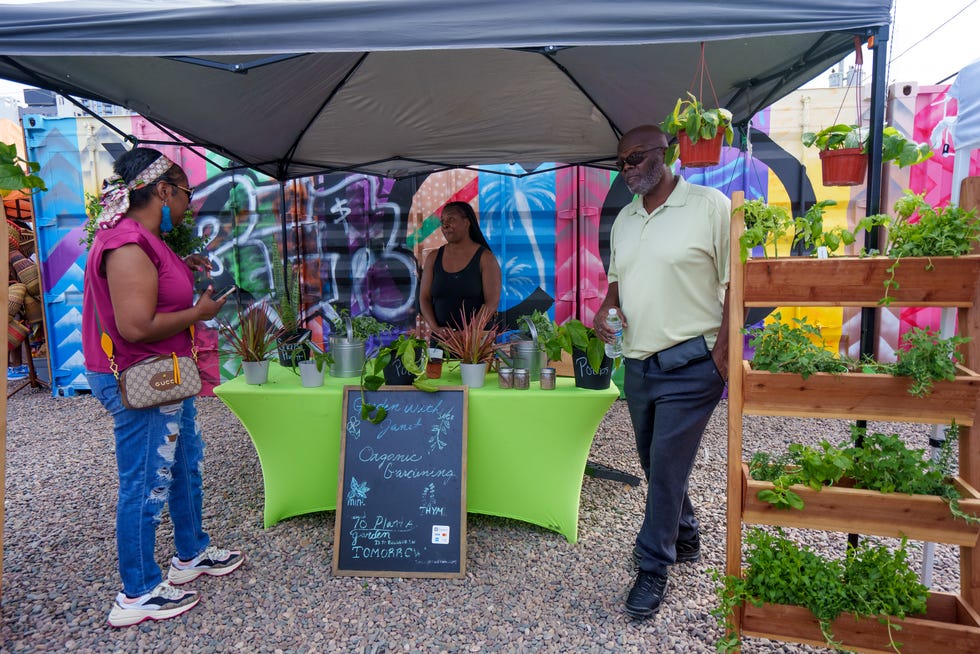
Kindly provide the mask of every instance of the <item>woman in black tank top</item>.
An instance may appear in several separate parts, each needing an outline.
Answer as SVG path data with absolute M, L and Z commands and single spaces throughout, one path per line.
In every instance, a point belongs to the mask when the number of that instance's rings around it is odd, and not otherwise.
M 420 307 L 423 317 L 430 327 L 459 327 L 463 319 L 468 319 L 484 306 L 495 312 L 499 303 L 501 287 L 501 274 L 499 266 L 480 229 L 475 213 L 470 205 L 464 202 L 450 202 L 444 207 L 441 216 L 442 229 L 447 244 L 428 255 L 423 270 L 420 294 Z

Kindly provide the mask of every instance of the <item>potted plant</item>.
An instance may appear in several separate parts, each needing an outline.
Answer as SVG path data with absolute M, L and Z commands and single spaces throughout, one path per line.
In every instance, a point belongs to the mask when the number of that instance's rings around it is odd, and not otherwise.
M 361 374 L 366 358 L 367 341 L 393 329 L 392 325 L 378 320 L 367 314 L 352 317 L 348 309 L 342 309 L 332 322 L 333 330 L 329 338 L 329 348 L 334 360 L 330 370 L 330 375 L 336 377 L 357 377 Z
M 556 328 L 554 339 L 546 345 L 549 358 L 554 358 L 556 352 L 560 358 L 561 350 L 572 355 L 576 387 L 598 390 L 609 388 L 612 369 L 612 360 L 604 354 L 605 343 L 596 336 L 594 329 L 586 326 L 578 319 L 571 319 Z
M 225 352 L 240 358 L 245 375 L 247 384 L 261 384 L 267 382 L 268 374 L 269 356 L 274 348 L 279 331 L 269 317 L 265 307 L 259 303 L 248 307 L 238 307 L 235 325 L 219 318 L 217 321 L 219 332 L 226 340 Z
M 723 108 L 706 109 L 696 96 L 688 91 L 687 98 L 678 98 L 673 110 L 660 124 L 664 132 L 677 137 L 677 143 L 670 145 L 665 153 L 665 163 L 670 166 L 679 158 L 683 167 L 705 167 L 719 163 L 722 140 L 730 146 L 734 136 L 731 111 Z
M 857 125 L 837 124 L 816 132 L 805 132 L 802 136 L 802 142 L 807 147 L 816 147 L 819 151 L 823 174 L 823 185 L 828 186 L 846 186 L 863 184 L 865 178 L 870 130 Z M 894 162 L 900 167 L 917 164 L 930 158 L 933 154 L 929 143 L 917 143 L 909 141 L 895 127 L 885 126 L 882 132 L 882 163 Z
M 285 275 L 280 265 L 275 265 L 273 269 L 273 276 L 278 296 L 274 308 L 282 324 L 281 332 L 277 339 L 277 347 L 279 363 L 283 366 L 291 366 L 305 359 L 309 350 L 304 345 L 311 336 L 311 330 L 302 327 L 300 316 L 301 304 L 301 294 L 298 273 L 290 267 Z
M 495 342 L 500 329 L 494 322 L 495 312 L 488 310 L 484 307 L 464 321 L 458 330 L 443 326 L 434 330 L 434 334 L 445 350 L 459 361 L 464 384 L 472 388 L 483 387 L 488 366 L 493 360 L 497 347 Z
M 297 355 L 294 349 L 291 360 L 291 367 L 294 373 L 300 375 L 301 383 L 304 387 L 318 387 L 323 385 L 324 375 L 333 363 L 333 355 L 329 352 L 324 352 L 311 342 L 306 341 L 302 358 Z
M 438 390 L 437 383 L 426 375 L 426 371 L 429 358 L 429 349 L 427 341 L 409 332 L 404 332 L 389 344 L 379 348 L 375 355 L 366 361 L 362 378 L 362 386 L 369 390 L 377 390 L 382 384 L 393 385 L 412 385 L 421 390 L 430 391 Z

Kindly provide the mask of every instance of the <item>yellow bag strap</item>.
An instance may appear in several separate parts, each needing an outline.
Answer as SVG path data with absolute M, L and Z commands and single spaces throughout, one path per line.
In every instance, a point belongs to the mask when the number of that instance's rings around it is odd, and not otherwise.
M 106 331 L 102 328 L 97 307 L 93 302 L 97 324 L 101 333 L 100 344 L 110 363 L 110 369 L 117 381 L 119 377 L 118 365 L 115 362 L 113 353 L 114 349 L 113 341 Z M 191 350 L 194 361 L 198 362 L 198 350 L 196 345 L 195 332 L 195 327 L 192 323 L 188 329 L 191 336 L 192 345 Z M 174 380 L 176 384 L 180 385 L 180 374 L 178 362 L 178 357 L 175 352 L 172 352 L 174 376 Z

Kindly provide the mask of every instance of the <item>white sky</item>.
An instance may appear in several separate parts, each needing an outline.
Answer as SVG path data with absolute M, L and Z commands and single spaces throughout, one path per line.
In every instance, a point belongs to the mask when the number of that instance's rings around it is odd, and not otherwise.
M 980 0 L 896 0 L 890 38 L 889 52 L 888 83 L 903 82 L 917 82 L 924 85 L 952 82 L 952 76 L 966 65 L 980 58 Z M 873 60 L 865 49 L 864 72 L 866 81 L 870 80 Z M 824 73 L 806 86 L 828 86 L 828 76 Z M 844 62 L 845 71 L 853 63 L 854 58 L 852 54 Z
M 890 64 L 887 82 L 917 82 L 921 84 L 936 84 L 951 77 L 966 65 L 980 58 L 980 0 L 896 0 L 889 49 Z M 22 100 L 21 85 L 0 79 L 0 95 L 15 94 L 18 100 Z M 828 75 L 824 73 L 806 86 L 828 86 Z M 864 65 L 865 79 L 870 79 L 872 63 L 870 56 L 866 56 Z M 854 62 L 852 54 L 844 62 L 845 69 Z

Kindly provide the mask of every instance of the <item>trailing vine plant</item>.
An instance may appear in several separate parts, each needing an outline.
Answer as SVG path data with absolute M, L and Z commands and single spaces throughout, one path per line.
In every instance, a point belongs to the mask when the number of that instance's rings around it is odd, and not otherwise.
M 926 456 L 924 450 L 909 448 L 897 434 L 870 433 L 852 424 L 850 440 L 835 447 L 823 439 L 816 448 L 791 442 L 785 454 L 773 456 L 767 452 L 757 452 L 750 458 L 749 475 L 754 480 L 771 482 L 774 489 L 758 491 L 758 499 L 781 509 L 803 509 L 803 499 L 790 488 L 795 485 L 804 485 L 818 491 L 823 487 L 835 485 L 845 477 L 852 481 L 855 488 L 891 493 L 938 496 L 948 503 L 952 515 L 971 524 L 980 524 L 980 518 L 962 511 L 959 505 L 960 495 L 950 478 L 954 472 L 955 448 L 960 428 L 954 421 L 945 430 L 945 436 L 936 458 Z
M 747 602 L 760 607 L 763 603 L 806 607 L 815 616 L 828 646 L 838 650 L 844 649 L 832 632 L 831 623 L 845 612 L 864 618 L 877 618 L 888 626 L 889 647 L 900 653 L 901 642 L 895 640 L 893 631 L 901 628 L 891 620 L 925 612 L 929 590 L 919 582 L 916 572 L 909 566 L 906 538 L 895 551 L 864 539 L 856 549 L 849 546 L 844 559 L 827 559 L 787 538 L 778 527 L 771 533 L 760 528 L 751 528 L 746 533 L 746 569 L 743 577 L 712 572 L 720 604 L 710 611 L 726 634 L 715 644 L 720 653 L 737 651 L 741 645 L 733 619 L 734 610 Z
M 868 373 L 879 373 L 910 377 L 909 393 L 917 397 L 928 395 L 936 381 L 954 381 L 956 371 L 955 364 L 963 359 L 957 349 L 959 345 L 970 341 L 969 337 L 954 336 L 944 339 L 929 329 L 913 328 L 903 336 L 896 363 L 880 363 L 868 358 L 860 362 L 836 355 L 823 347 L 824 341 L 818 327 L 808 323 L 806 317 L 793 319 L 795 326 L 782 322 L 781 313 L 771 314 L 774 320 L 761 327 L 742 329 L 750 336 L 749 345 L 756 349 L 751 362 L 754 370 L 800 374 L 804 379 L 816 372 L 839 374 L 859 369 Z

